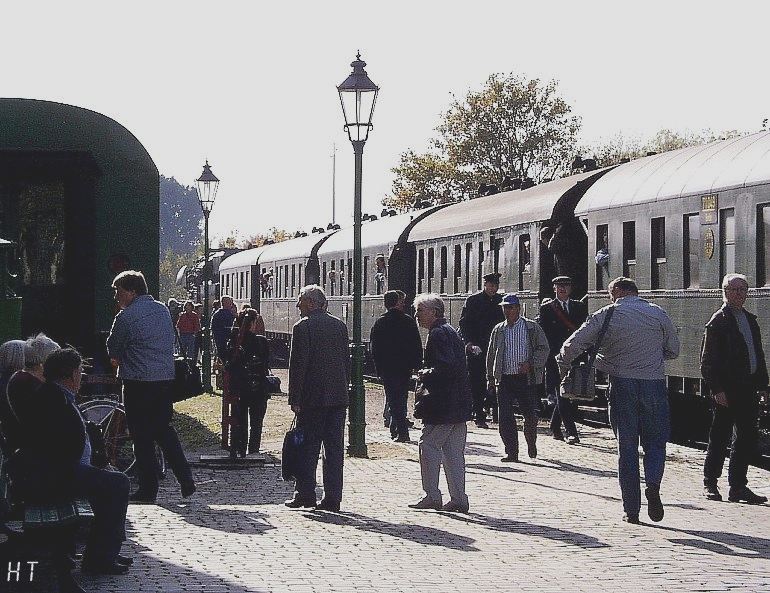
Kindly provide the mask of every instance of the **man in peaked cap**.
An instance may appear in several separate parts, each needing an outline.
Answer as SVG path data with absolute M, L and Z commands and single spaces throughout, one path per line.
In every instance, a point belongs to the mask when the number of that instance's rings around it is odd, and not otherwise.
M 501 274 L 495 272 L 484 276 L 484 289 L 468 297 L 464 305 L 459 322 L 460 334 L 466 345 L 466 350 L 469 380 L 473 397 L 473 414 L 476 425 L 480 428 L 488 428 L 486 421 L 485 403 L 488 397 L 485 362 L 491 332 L 493 327 L 504 320 L 503 310 L 500 306 L 502 295 L 498 293 Z
M 555 298 L 541 305 L 537 319 L 548 339 L 550 350 L 546 368 L 546 391 L 550 400 L 555 402 L 550 428 L 555 439 L 564 440 L 561 425 L 563 421 L 567 434 L 567 443 L 572 444 L 578 443 L 579 439 L 574 419 L 573 403 L 560 396 L 560 374 L 555 359 L 565 341 L 587 318 L 587 305 L 580 301 L 571 299 L 573 284 L 570 276 L 558 276 L 552 279 Z

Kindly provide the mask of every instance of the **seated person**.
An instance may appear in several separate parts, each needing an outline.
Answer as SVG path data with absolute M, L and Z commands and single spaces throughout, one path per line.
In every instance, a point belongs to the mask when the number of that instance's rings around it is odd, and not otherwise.
M 49 338 L 45 334 L 41 333 L 36 336 L 25 341 L 23 353 L 24 359 L 24 368 L 14 373 L 9 379 L 6 392 L 9 415 L 3 418 L 3 433 L 7 441 L 8 451 L 13 452 L 21 446 L 21 430 L 18 419 L 23 416 L 34 417 L 34 399 L 30 396 L 44 383 L 43 364 L 48 355 L 59 349 L 59 344 Z
M 23 407 L 19 420 L 24 430 L 21 445 L 24 500 L 49 502 L 76 497 L 88 498 L 94 513 L 94 518 L 83 557 L 82 571 L 94 574 L 121 574 L 127 571 L 132 560 L 119 555 L 121 545 L 125 538 L 125 523 L 129 492 L 129 479 L 122 473 L 99 469 L 91 465 L 91 446 L 86 431 L 85 423 L 75 403 L 75 396 L 80 387 L 82 372 L 82 358 L 76 350 L 68 347 L 49 354 L 44 363 L 45 383 L 29 396 L 31 405 Z

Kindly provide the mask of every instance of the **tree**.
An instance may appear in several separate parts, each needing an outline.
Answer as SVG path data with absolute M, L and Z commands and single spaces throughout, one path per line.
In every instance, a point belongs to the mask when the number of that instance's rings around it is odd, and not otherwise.
M 192 254 L 202 242 L 202 234 L 201 227 L 203 216 L 197 197 L 197 190 L 193 187 L 183 186 L 172 177 L 168 178 L 160 175 L 160 253 L 165 254 L 169 249 L 178 254 Z
M 168 248 L 164 253 L 160 260 L 159 275 L 159 301 L 165 302 L 172 297 L 179 299 L 187 299 L 187 294 L 184 287 L 176 284 L 176 276 L 180 268 L 184 265 L 191 265 L 195 260 L 194 254 L 178 254 Z
M 235 230 L 231 230 L 225 238 L 218 241 L 218 248 L 233 248 L 237 247 L 244 248 L 250 248 L 262 246 L 268 241 L 275 243 L 281 242 L 290 239 L 294 237 L 294 233 L 272 226 L 266 234 L 260 233 L 253 235 L 245 235 L 239 231 Z
M 396 175 L 391 196 L 383 203 L 403 209 L 414 205 L 416 199 L 455 200 L 470 195 L 483 182 L 501 187 L 505 178 L 531 178 L 536 182 L 568 171 L 575 149 L 580 120 L 565 101 L 557 95 L 557 84 L 554 80 L 544 84 L 538 79 L 529 80 L 513 74 L 493 74 L 480 91 L 471 91 L 461 100 L 455 98 L 436 129 L 439 136 L 431 141 L 432 151 L 422 155 L 409 151 L 402 154 L 400 164 L 392 170 Z

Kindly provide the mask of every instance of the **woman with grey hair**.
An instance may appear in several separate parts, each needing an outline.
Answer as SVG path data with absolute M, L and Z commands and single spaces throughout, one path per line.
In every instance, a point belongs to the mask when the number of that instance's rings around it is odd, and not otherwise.
M 409 506 L 415 509 L 431 509 L 448 511 L 469 512 L 469 502 L 465 490 L 465 459 L 464 452 L 467 434 L 466 422 L 472 418 L 472 400 L 468 379 L 464 343 L 454 328 L 449 324 L 444 316 L 444 302 L 438 294 L 420 294 L 415 299 L 416 317 L 420 326 L 430 331 L 425 347 L 424 366 L 418 373 L 423 388 L 415 404 L 415 416 L 423 420 L 423 428 L 419 443 L 419 454 L 423 489 L 426 495 L 418 502 Z M 450 501 L 442 506 L 442 496 L 439 486 L 439 475 L 442 462 L 450 495 Z
M 10 450 L 14 450 L 20 446 L 19 421 L 26 417 L 32 417 L 34 413 L 29 396 L 44 383 L 43 364 L 48 356 L 53 352 L 60 349 L 59 345 L 44 334 L 40 334 L 25 341 L 23 348 L 24 358 L 24 368 L 16 372 L 11 376 L 5 393 L 11 415 L 7 425 L 3 421 L 3 432 Z
M 15 430 L 18 424 L 8 402 L 7 393 L 7 386 L 10 379 L 13 374 L 24 367 L 24 348 L 25 342 L 22 340 L 11 340 L 0 345 L 0 431 L 7 441 L 9 437 L 13 440 L 17 438 Z

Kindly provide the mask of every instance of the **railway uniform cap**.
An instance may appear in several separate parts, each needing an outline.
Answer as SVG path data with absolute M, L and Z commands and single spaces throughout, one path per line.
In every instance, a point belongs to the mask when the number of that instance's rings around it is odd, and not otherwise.
M 508 306 L 516 305 L 520 305 L 520 300 L 518 296 L 514 293 L 509 293 L 504 296 L 500 304 L 502 306 L 510 305 Z
M 483 276 L 483 280 L 486 282 L 491 282 L 499 285 L 500 281 L 501 274 L 496 272 L 494 273 L 487 274 Z
M 562 276 L 558 276 L 554 278 L 553 277 L 552 284 L 555 285 L 571 285 L 573 284 L 572 279 L 568 276 L 564 275 Z

